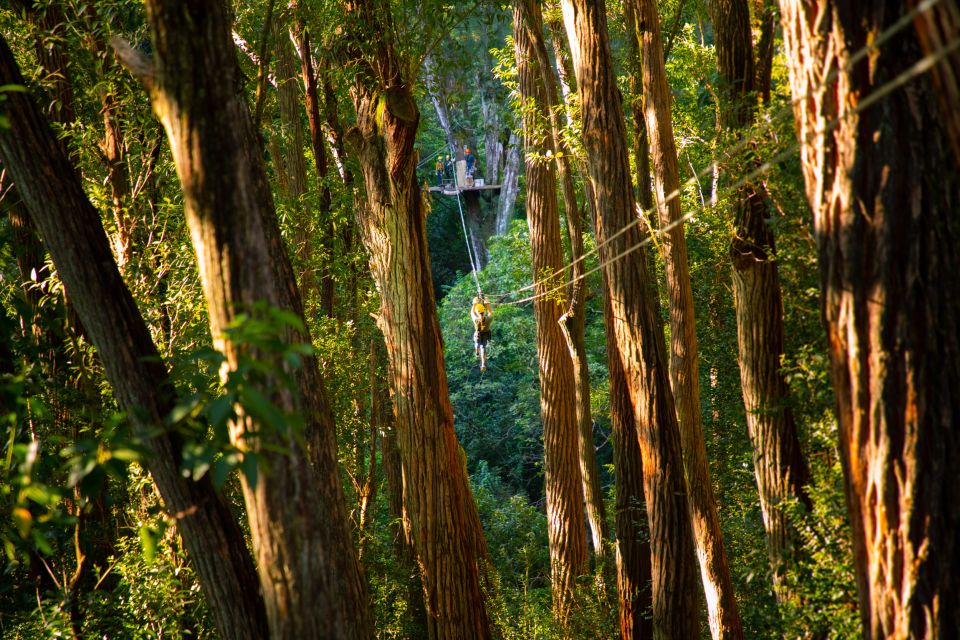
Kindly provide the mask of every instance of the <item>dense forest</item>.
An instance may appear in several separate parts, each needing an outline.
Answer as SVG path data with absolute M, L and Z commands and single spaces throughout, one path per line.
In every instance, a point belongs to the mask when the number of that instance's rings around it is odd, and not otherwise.
M 956 0 L 610 0 L 250 0 L 1 0 L 0 22 L 0 638 L 542 639 L 959 638 L 960 632 L 960 5 Z

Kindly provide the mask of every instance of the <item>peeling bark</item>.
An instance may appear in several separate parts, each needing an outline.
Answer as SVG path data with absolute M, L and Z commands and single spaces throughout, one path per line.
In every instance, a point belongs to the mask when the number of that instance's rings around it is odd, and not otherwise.
M 899 19 L 901 11 L 884 2 L 864 2 L 855 7 L 830 1 L 819 4 L 782 0 L 781 13 L 792 93 L 797 127 L 807 195 L 814 214 L 814 229 L 819 250 L 823 314 L 826 326 L 840 436 L 839 445 L 852 528 L 855 566 L 865 638 L 954 638 L 960 626 L 960 573 L 956 569 L 960 547 L 960 474 L 955 472 L 960 446 L 960 346 L 956 329 L 960 324 L 960 270 L 956 219 L 960 187 L 931 78 L 923 74 L 859 112 L 859 104 L 924 57 L 915 33 L 901 31 L 849 70 L 850 57 Z

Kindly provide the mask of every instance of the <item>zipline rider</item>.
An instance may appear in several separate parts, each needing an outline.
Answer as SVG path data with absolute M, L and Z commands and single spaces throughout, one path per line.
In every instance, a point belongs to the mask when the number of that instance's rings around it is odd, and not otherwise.
M 471 308 L 471 315 L 475 328 L 474 338 L 475 348 L 475 354 L 481 358 L 481 371 L 485 371 L 486 346 L 491 336 L 491 332 L 490 327 L 492 319 L 492 309 L 489 303 L 485 299 L 480 296 L 475 296 Z

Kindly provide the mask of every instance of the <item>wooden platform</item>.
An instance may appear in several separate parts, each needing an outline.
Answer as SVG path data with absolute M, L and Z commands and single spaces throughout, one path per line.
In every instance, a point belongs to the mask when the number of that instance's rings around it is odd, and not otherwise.
M 493 190 L 499 190 L 502 186 L 499 184 L 486 184 L 482 186 L 471 186 L 461 185 L 459 188 L 459 192 Z M 454 196 L 458 194 L 458 189 L 452 185 L 445 185 L 444 187 L 432 186 L 428 189 L 432 193 L 439 193 L 445 195 Z

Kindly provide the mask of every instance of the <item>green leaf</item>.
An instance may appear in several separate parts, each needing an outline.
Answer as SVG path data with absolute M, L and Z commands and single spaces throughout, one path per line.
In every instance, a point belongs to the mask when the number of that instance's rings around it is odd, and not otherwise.
M 17 529 L 22 538 L 26 539 L 28 536 L 33 526 L 33 517 L 30 511 L 23 507 L 18 507 L 13 509 L 12 516 Z
M 138 533 L 144 553 L 145 558 L 149 563 L 153 560 L 156 554 L 157 546 L 157 537 L 156 532 L 150 525 L 144 524 L 139 529 Z
M 283 432 L 286 428 L 286 421 L 282 412 L 265 396 L 258 389 L 251 387 L 245 387 L 240 392 L 240 404 L 263 426 L 267 426 L 276 432 Z
M 209 422 L 215 433 L 221 441 L 225 441 L 226 431 L 224 428 L 229 420 L 233 417 L 233 399 L 228 396 L 222 396 L 215 399 L 208 404 L 206 408 L 206 414 Z
M 236 466 L 234 457 L 228 455 L 217 459 L 213 464 L 212 480 L 216 489 L 219 491 L 223 487 L 232 471 Z
M 131 447 L 120 447 L 111 451 L 111 456 L 116 459 L 125 462 L 138 462 L 141 458 L 141 452 Z

